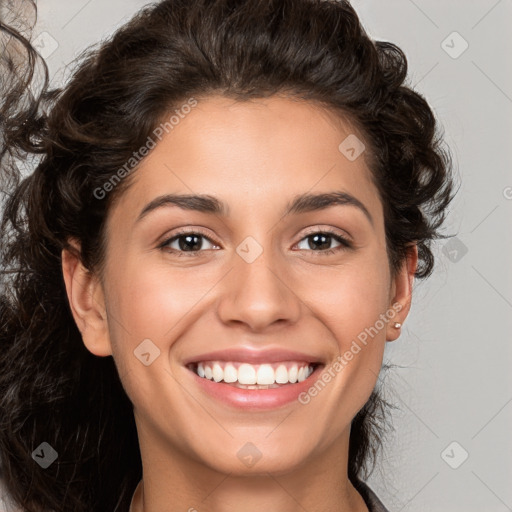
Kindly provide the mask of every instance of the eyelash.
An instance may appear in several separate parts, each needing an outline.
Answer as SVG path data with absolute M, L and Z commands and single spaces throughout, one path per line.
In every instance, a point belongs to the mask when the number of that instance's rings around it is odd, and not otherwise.
M 166 248 L 171 252 L 179 257 L 197 257 L 199 254 L 205 250 L 192 251 L 188 252 L 168 248 L 167 246 L 171 243 L 186 235 L 193 235 L 202 237 L 206 239 L 214 245 L 219 245 L 204 233 L 199 230 L 181 230 L 170 238 L 161 243 L 158 247 L 160 249 Z M 328 235 L 341 244 L 341 245 L 335 248 L 315 251 L 310 249 L 310 252 L 317 253 L 315 256 L 323 256 L 333 254 L 343 250 L 353 248 L 352 244 L 348 239 L 333 231 L 327 229 L 325 230 L 317 230 L 307 233 L 299 242 L 317 234 Z

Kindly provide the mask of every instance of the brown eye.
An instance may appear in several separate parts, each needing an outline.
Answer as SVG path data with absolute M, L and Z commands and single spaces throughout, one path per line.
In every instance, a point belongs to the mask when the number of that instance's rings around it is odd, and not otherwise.
M 180 253 L 189 253 L 193 256 L 205 249 L 211 249 L 220 248 L 208 237 L 200 232 L 187 231 L 181 232 L 168 239 L 159 246 L 161 249 L 166 248 L 171 250 L 171 252 Z M 211 247 L 207 247 L 209 243 Z
M 298 245 L 299 249 L 304 250 L 310 250 L 315 252 L 319 252 L 324 254 L 328 254 L 351 247 L 350 242 L 338 234 L 322 231 L 320 232 L 316 232 L 308 235 L 301 240 Z M 306 241 L 306 247 L 300 247 L 300 244 Z M 336 243 L 339 245 L 332 247 L 332 243 Z

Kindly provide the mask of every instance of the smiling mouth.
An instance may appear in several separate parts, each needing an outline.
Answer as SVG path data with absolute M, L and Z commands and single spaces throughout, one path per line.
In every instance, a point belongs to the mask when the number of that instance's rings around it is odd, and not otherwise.
M 251 364 L 243 362 L 231 361 L 202 361 L 187 365 L 188 368 L 201 378 L 243 389 L 273 389 L 291 385 L 302 382 L 308 378 L 318 367 L 323 366 L 319 363 L 313 363 L 290 361 L 274 363 Z

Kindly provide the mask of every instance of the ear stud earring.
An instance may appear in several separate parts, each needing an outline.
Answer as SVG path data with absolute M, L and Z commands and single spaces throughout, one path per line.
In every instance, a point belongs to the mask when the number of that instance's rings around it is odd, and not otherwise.
M 402 324 L 398 322 L 395 322 L 394 324 L 394 328 L 399 329 L 401 328 Z

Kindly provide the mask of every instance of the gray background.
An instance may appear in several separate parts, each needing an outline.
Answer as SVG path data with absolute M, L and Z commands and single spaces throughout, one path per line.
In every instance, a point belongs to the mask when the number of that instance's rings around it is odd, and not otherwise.
M 391 512 L 408 511 L 512 511 L 512 438 L 510 434 L 512 419 L 512 380 L 510 376 L 512 311 L 511 231 L 512 207 L 511 139 L 512 131 L 512 40 L 507 34 L 512 18 L 512 0 L 386 0 L 352 0 L 364 26 L 373 38 L 395 42 L 405 51 L 409 61 L 409 81 L 431 104 L 444 128 L 461 184 L 447 224 L 447 232 L 457 236 L 449 241 L 441 241 L 436 245 L 437 267 L 433 276 L 415 285 L 413 308 L 398 341 L 387 344 L 385 360 L 400 366 L 381 376 L 386 398 L 399 407 L 392 414 L 394 430 L 388 437 L 379 465 L 368 481 Z M 87 46 L 107 36 L 147 2 L 136 0 L 47 0 L 39 4 L 39 20 L 34 32 L 56 84 L 67 78 L 73 58 Z

